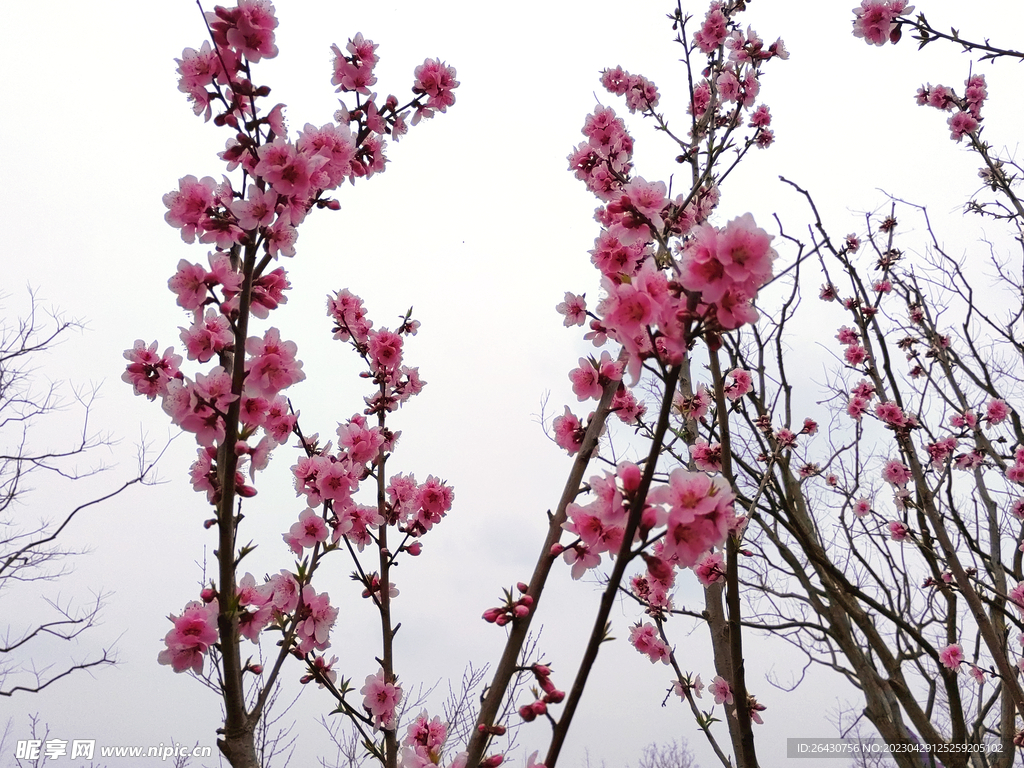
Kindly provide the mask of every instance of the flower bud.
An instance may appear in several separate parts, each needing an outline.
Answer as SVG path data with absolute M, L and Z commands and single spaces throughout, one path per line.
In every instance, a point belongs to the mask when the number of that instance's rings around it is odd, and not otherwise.
M 554 704 L 561 703 L 565 697 L 565 692 L 557 689 L 554 689 L 545 695 L 544 700 L 549 703 Z

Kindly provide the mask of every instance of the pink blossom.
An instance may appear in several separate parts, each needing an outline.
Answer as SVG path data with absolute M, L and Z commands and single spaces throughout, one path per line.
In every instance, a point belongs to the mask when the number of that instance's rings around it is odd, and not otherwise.
M 978 128 L 980 121 L 973 115 L 969 112 L 962 111 L 958 111 L 951 116 L 947 121 L 950 128 L 951 138 L 959 143 L 964 136 L 973 132 Z
M 286 542 L 293 542 L 298 548 L 297 554 L 301 555 L 302 548 L 311 548 L 317 543 L 321 543 L 327 540 L 328 535 L 327 524 L 313 509 L 307 507 L 300 514 L 297 522 L 293 524 L 285 538 Z
M 949 436 L 938 441 L 928 444 L 926 448 L 930 458 L 932 467 L 936 469 L 941 469 L 957 447 L 958 441 L 954 436 Z
M 906 6 L 905 0 L 862 0 L 860 7 L 853 9 L 855 15 L 853 35 L 864 39 L 867 43 L 878 46 L 882 46 L 888 41 L 898 39 L 897 30 L 894 24 L 895 20 L 902 14 L 910 14 L 913 10 L 914 6 Z
M 571 455 L 576 454 L 581 446 L 585 430 L 576 416 L 574 416 L 566 405 L 564 414 L 554 419 L 552 426 L 555 442 Z
M 428 95 L 426 107 L 430 109 L 445 112 L 447 108 L 455 103 L 455 97 L 452 90 L 460 85 L 459 81 L 455 80 L 456 70 L 437 59 L 426 59 L 423 64 L 415 68 L 414 74 L 415 80 L 412 89 L 414 93 Z
M 302 591 L 302 603 L 300 607 L 299 620 L 296 626 L 296 635 L 299 640 L 298 649 L 302 654 L 309 653 L 312 649 L 324 650 L 330 646 L 329 637 L 330 631 L 334 625 L 338 615 L 338 609 L 331 607 L 328 593 L 317 594 L 312 585 L 307 584 Z
M 383 372 L 395 370 L 402 363 L 402 351 L 403 341 L 401 336 L 387 329 L 382 329 L 378 331 L 370 331 L 368 339 L 368 351 L 370 359 L 371 369 L 375 372 Z
M 722 2 L 712 2 L 709 10 L 700 29 L 695 33 L 693 42 L 704 54 L 712 54 L 724 43 L 728 34 L 727 18 L 721 9 Z
M 846 345 L 857 344 L 859 341 L 859 335 L 856 329 L 851 328 L 847 326 L 842 326 L 836 336 L 840 343 L 841 344 Z
M 989 401 L 986 407 L 986 418 L 990 425 L 996 425 L 1002 422 L 1009 416 L 1010 410 L 1006 402 L 1000 399 L 994 399 Z
M 577 326 L 584 326 L 586 319 L 586 304 L 585 295 L 577 296 L 570 292 L 566 292 L 564 300 L 556 306 L 556 311 L 565 316 L 563 322 L 566 327 Z
M 291 257 L 295 256 L 295 245 L 298 235 L 297 230 L 292 225 L 291 218 L 287 211 L 280 215 L 271 227 L 266 229 L 264 243 L 268 253 L 275 258 L 280 254 Z
M 888 425 L 893 426 L 903 426 L 907 421 L 905 416 L 899 406 L 893 402 L 890 401 L 878 403 L 875 408 L 875 416 Z
M 681 681 L 677 679 L 673 684 L 673 693 L 683 699 L 687 690 L 691 691 L 696 698 L 702 698 L 702 692 L 705 687 L 698 673 L 692 680 L 688 676 Z
M 778 443 L 780 449 L 790 449 L 796 446 L 797 441 L 797 437 L 790 429 L 782 428 L 775 433 L 775 438 Z
M 571 577 L 575 580 L 579 580 L 587 570 L 594 568 L 601 563 L 601 555 L 593 552 L 584 544 L 580 543 L 573 546 L 567 547 L 562 553 L 564 561 L 568 564 L 572 566 L 571 573 Z
M 725 388 L 725 394 L 731 400 L 737 400 L 752 390 L 752 378 L 749 372 L 741 369 L 734 369 L 728 373 L 726 378 L 732 380 Z
M 1005 477 L 1011 482 L 1024 484 L 1024 463 L 1019 462 L 1008 468 L 1005 473 Z
M 349 40 L 345 48 L 351 56 L 345 56 L 336 44 L 331 46 L 335 54 L 333 63 L 334 73 L 331 83 L 339 86 L 337 91 L 355 91 L 366 95 L 370 93 L 369 87 L 376 83 L 377 79 L 373 74 L 373 70 L 379 59 L 374 52 L 378 46 L 371 41 L 363 37 L 362 33 L 357 33 L 355 37 Z
M 1024 520 L 1024 497 L 1014 499 L 1009 508 L 1009 513 L 1018 520 Z
M 720 97 L 723 101 L 730 101 L 735 102 L 740 100 L 742 95 L 741 84 L 732 68 L 728 64 L 728 68 L 724 69 L 715 81 Z
M 863 518 L 867 516 L 872 512 L 870 499 L 864 497 L 860 497 L 853 502 L 853 514 L 859 518 Z
M 728 483 L 721 477 L 714 478 L 702 473 L 691 472 L 683 468 L 678 468 L 670 474 L 668 484 L 654 489 L 649 493 L 649 501 L 655 504 L 665 504 L 669 507 L 666 519 L 667 531 L 664 541 L 664 553 L 666 557 L 676 557 L 680 567 L 692 567 L 706 551 L 724 544 L 734 512 L 732 504 L 734 496 L 729 489 Z
M 286 570 L 282 570 L 277 574 L 271 576 L 264 587 L 269 591 L 270 598 L 269 603 L 273 606 L 274 610 L 284 614 L 295 610 L 299 602 L 299 586 L 294 576 Z
M 179 297 L 177 301 L 178 305 L 189 311 L 195 311 L 202 307 L 208 296 L 208 287 L 206 283 L 207 272 L 201 265 L 191 263 L 183 259 L 179 261 L 176 274 L 168 280 L 168 288 Z
M 373 717 L 375 729 L 393 730 L 397 726 L 396 709 L 402 697 L 402 688 L 395 683 L 386 681 L 383 668 L 375 675 L 366 676 L 364 685 L 359 692 L 364 695 L 363 706 Z
M 179 179 L 179 190 L 170 192 L 163 196 L 163 203 L 169 209 L 165 216 L 167 223 L 176 228 L 181 229 L 181 238 L 188 243 L 193 243 L 200 220 L 214 204 L 216 183 L 212 177 L 204 177 L 201 181 L 190 175 Z
M 691 418 L 697 420 L 701 420 L 706 416 L 710 403 L 710 394 L 706 387 L 701 385 L 695 394 L 689 397 L 685 397 L 677 393 L 673 400 L 673 404 L 684 418 Z
M 844 356 L 847 363 L 852 366 L 858 366 L 864 363 L 867 358 L 867 350 L 858 343 L 848 345 L 845 351 Z
M 386 440 L 378 427 L 368 427 L 365 417 L 355 414 L 345 425 L 339 425 L 336 433 L 339 439 L 339 445 L 348 449 L 349 456 L 354 463 L 365 464 L 377 458 L 379 450 Z
M 716 704 L 724 704 L 729 705 L 733 704 L 734 700 L 733 692 L 731 686 L 725 679 L 720 676 L 716 676 L 708 687 L 708 690 L 714 697 Z
M 912 478 L 912 474 L 909 468 L 898 460 L 892 459 L 887 462 L 882 473 L 884 479 L 891 484 L 899 486 L 905 486 Z
M 246 352 L 251 356 L 246 362 L 247 375 L 246 380 L 246 388 L 250 393 L 270 397 L 274 396 L 283 389 L 305 379 L 305 375 L 302 371 L 302 362 L 295 359 L 297 348 L 294 342 L 281 340 L 279 329 L 271 327 L 265 332 L 263 338 L 249 337 L 246 342 Z
M 708 472 L 717 472 L 721 471 L 721 445 L 717 443 L 710 444 L 703 440 L 697 440 L 691 449 L 691 457 L 698 468 Z
M 414 525 L 411 530 L 418 535 L 429 530 L 443 518 L 452 507 L 454 498 L 454 490 L 440 479 L 430 474 L 425 482 L 417 488 L 414 502 L 415 506 L 419 508 Z
M 724 557 L 721 551 L 705 555 L 696 565 L 693 569 L 700 583 L 705 586 L 709 586 L 717 582 L 724 580 L 725 574 Z
M 166 649 L 158 655 L 159 663 L 172 666 L 175 672 L 183 672 L 191 669 L 198 674 L 202 673 L 204 656 L 210 646 L 217 642 L 218 636 L 217 626 L 218 604 L 216 600 L 208 604 L 196 601 L 188 604 L 180 616 L 168 616 L 175 626 L 165 637 Z
M 189 329 L 181 328 L 180 338 L 185 345 L 188 353 L 188 359 L 206 363 L 215 355 L 233 345 L 234 337 L 229 320 L 216 310 L 212 308 L 208 308 L 204 317 L 198 309 L 196 313 L 196 320 Z
M 977 666 L 972 664 L 970 667 L 969 672 L 972 677 L 976 682 L 980 684 L 985 681 L 985 673 L 982 669 Z
M 628 424 L 636 424 L 639 417 L 645 414 L 647 409 L 645 404 L 642 401 L 638 402 L 630 389 L 624 385 L 620 385 L 612 399 L 611 409 L 622 422 Z
M 651 110 L 658 105 L 660 98 L 657 88 L 654 83 L 641 75 L 630 75 L 628 81 L 628 87 L 625 93 L 627 107 L 631 113 L 644 112 Z
M 238 225 L 244 230 L 253 230 L 260 226 L 270 226 L 276 215 L 275 209 L 278 195 L 276 191 L 272 189 L 262 191 L 254 184 L 249 187 L 247 200 L 236 200 L 231 205 L 231 210 L 238 220 Z
M 169 383 L 181 376 L 178 367 L 182 361 L 181 356 L 174 354 L 174 347 L 167 348 L 161 357 L 156 354 L 157 345 L 155 341 L 147 347 L 142 340 L 136 340 L 132 348 L 122 354 L 130 362 L 122 376 L 122 380 L 132 385 L 136 394 L 146 396 L 151 400 L 167 394 Z
M 670 661 L 670 650 L 658 635 L 657 627 L 649 623 L 638 624 L 632 627 L 630 634 L 630 642 L 639 653 L 647 655 L 652 664 L 659 661 L 667 665 Z
M 958 644 L 953 644 L 947 646 L 940 650 L 939 655 L 940 662 L 947 668 L 955 672 L 959 672 L 961 664 L 965 661 L 962 649 Z
M 401 761 L 402 768 L 429 768 L 440 763 L 441 752 L 447 737 L 447 726 L 436 715 L 432 720 L 428 720 L 428 713 L 424 710 L 408 727 L 407 734 L 402 743 L 406 748 Z
M 891 539 L 896 542 L 903 542 L 910 536 L 910 528 L 905 524 L 899 521 L 890 521 L 888 525 L 889 534 Z
M 749 124 L 750 127 L 767 128 L 771 123 L 771 116 L 769 108 L 766 104 L 761 104 L 752 112 Z
M 977 416 L 973 411 L 968 409 L 962 413 L 958 413 L 951 416 L 950 421 L 951 426 L 955 428 L 969 428 L 973 429 L 977 423 Z
M 680 280 L 688 289 L 700 292 L 703 303 L 717 305 L 718 319 L 724 329 L 738 328 L 724 319 L 730 316 L 745 323 L 750 315 L 744 308 L 757 291 L 772 276 L 772 265 L 777 253 L 769 246 L 773 237 L 755 225 L 752 215 L 748 213 L 731 221 L 720 231 L 706 224 L 698 228 L 692 241 L 687 245 L 680 267 Z

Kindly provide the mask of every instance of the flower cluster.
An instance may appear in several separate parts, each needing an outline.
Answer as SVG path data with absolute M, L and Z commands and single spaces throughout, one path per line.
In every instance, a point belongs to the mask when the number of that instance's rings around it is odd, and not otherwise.
M 488 608 L 483 614 L 483 618 L 486 622 L 495 624 L 499 626 L 504 626 L 518 618 L 526 617 L 531 611 L 535 600 L 529 593 L 529 586 L 523 582 L 519 582 L 515 588 L 521 593 L 519 598 L 513 600 L 513 593 L 509 590 L 505 590 L 503 606 Z
M 555 687 L 551 679 L 551 668 L 543 664 L 538 663 L 530 666 L 526 671 L 532 672 L 543 695 L 539 696 L 536 688 L 533 694 L 538 697 L 533 703 L 521 706 L 518 711 L 521 718 L 527 722 L 532 722 L 536 717 L 547 715 L 548 705 L 561 703 L 565 697 L 565 693 Z
M 913 12 L 914 6 L 907 5 L 907 0 L 862 0 L 861 5 L 853 10 L 855 17 L 853 24 L 853 32 L 854 36 L 864 39 L 866 43 L 881 46 L 888 42 L 897 43 L 901 37 L 901 26 L 898 20 L 900 16 Z
M 431 766 L 440 765 L 442 749 L 447 738 L 447 726 L 437 716 L 430 720 L 427 711 L 423 710 L 408 727 L 406 736 L 402 742 L 403 748 L 401 759 L 402 768 L 431 768 Z
M 629 641 L 639 653 L 647 656 L 652 664 L 660 661 L 664 664 L 669 664 L 671 651 L 665 642 L 660 638 L 657 627 L 649 623 L 638 623 L 631 628 Z
M 384 171 L 386 142 L 405 134 L 409 126 L 454 104 L 455 70 L 432 58 L 415 68 L 411 99 L 403 106 L 392 94 L 381 100 L 370 88 L 376 84 L 377 45 L 358 34 L 342 49 L 333 45 L 333 83 L 345 97 L 331 122 L 289 134 L 282 104 L 265 109 L 269 88 L 252 82 L 253 64 L 276 56 L 276 12 L 270 0 L 239 0 L 234 8 L 217 7 L 205 16 L 212 36 L 200 49 L 186 49 L 178 61 L 179 89 L 187 95 L 196 114 L 232 131 L 221 157 L 229 172 L 239 171 L 240 182 L 187 175 L 164 197 L 165 219 L 187 243 L 199 242 L 212 248 L 205 265 L 181 259 L 167 286 L 190 319 L 179 331 L 188 359 L 206 367 L 189 376 L 181 370 L 183 358 L 171 347 L 160 356 L 157 343 L 138 341 L 124 354 L 129 363 L 122 378 L 139 394 L 160 402 L 173 423 L 195 436 L 199 453 L 190 470 L 192 486 L 219 510 L 205 525 L 235 528 L 240 520 L 227 496 L 254 496 L 255 472 L 266 468 L 272 452 L 299 429 L 284 391 L 306 378 L 296 345 L 273 327 L 254 333 L 250 319 L 264 319 L 285 301 L 290 284 L 284 267 L 270 268 L 278 256 L 294 256 L 299 226 L 314 208 L 337 210 L 341 205 L 325 195 L 344 184 Z M 361 549 L 374 538 L 373 530 L 387 522 L 415 539 L 438 523 L 452 506 L 453 491 L 433 475 L 421 485 L 411 476 L 395 475 L 389 488 L 390 502 L 381 509 L 357 504 L 353 497 L 361 483 L 393 448 L 399 436 L 384 425 L 384 416 L 423 388 L 417 369 L 402 365 L 404 337 L 415 333 L 418 323 L 406 315 L 399 330 L 373 329 L 358 298 L 344 291 L 329 300 L 337 338 L 352 341 L 367 364 L 375 392 L 366 398 L 366 409 L 337 427 L 338 448 L 318 445 L 316 437 L 302 439 L 303 457 L 292 467 L 297 491 L 307 504 L 283 537 L 295 555 L 329 552 L 344 537 Z M 191 603 L 174 622 L 159 660 L 178 671 L 202 669 L 202 657 L 217 638 L 217 611 L 228 610 L 243 637 L 255 642 L 270 623 L 295 637 L 289 651 L 306 658 L 313 675 L 329 681 L 330 665 L 309 654 L 326 649 L 339 610 L 309 583 L 310 570 L 300 564 L 297 576 L 285 570 L 258 585 L 249 573 L 236 584 L 236 596 L 220 608 L 215 587 L 204 590 L 204 603 Z M 382 704 L 370 706 L 380 724 L 392 720 Z M 382 700 L 397 700 L 389 679 Z M 248 550 L 221 553 L 220 558 L 242 558 Z M 401 548 L 417 555 L 419 541 Z
M 965 135 L 977 132 L 982 120 L 981 109 L 988 95 L 985 76 L 980 74 L 969 77 L 965 82 L 964 97 L 958 97 L 953 90 L 942 85 L 933 86 L 929 84 L 919 87 L 916 97 L 917 103 L 953 113 L 948 119 L 952 140 L 960 142 Z
M 645 554 L 648 574 L 633 581 L 633 592 L 652 608 L 670 608 L 668 593 L 673 584 L 676 568 L 693 568 L 713 548 L 722 546 L 729 532 L 739 525 L 732 506 L 734 497 L 724 479 L 679 468 L 670 473 L 667 484 L 651 491 L 635 537 L 648 536 L 652 531 L 664 528 L 664 535 L 651 554 Z M 579 538 L 565 546 L 557 545 L 554 554 L 562 553 L 565 561 L 571 565 L 573 578 L 580 578 L 586 571 L 600 564 L 602 554 L 606 552 L 614 556 L 622 545 L 631 500 L 640 483 L 640 471 L 633 463 L 622 462 L 615 473 L 591 477 L 589 486 L 595 499 L 588 505 L 570 504 L 567 509 L 568 520 L 562 527 Z

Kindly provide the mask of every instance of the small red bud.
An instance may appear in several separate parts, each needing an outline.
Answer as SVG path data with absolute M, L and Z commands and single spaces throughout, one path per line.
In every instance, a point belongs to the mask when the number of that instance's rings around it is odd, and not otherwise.
M 249 498 L 253 497 L 257 495 L 257 491 L 254 487 L 248 486 L 243 484 L 236 487 L 236 493 L 240 496 L 244 498 Z

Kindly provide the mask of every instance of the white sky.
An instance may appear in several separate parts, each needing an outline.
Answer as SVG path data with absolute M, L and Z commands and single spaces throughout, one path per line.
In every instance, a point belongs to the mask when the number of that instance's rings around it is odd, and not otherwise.
M 330 338 L 323 296 L 345 286 L 363 297 L 376 324 L 388 326 L 412 304 L 423 327 L 405 355 L 429 384 L 398 416 L 403 438 L 390 468 L 446 478 L 457 491 L 454 511 L 426 540 L 422 558 L 399 569 L 399 671 L 406 685 L 460 676 L 465 664 L 496 661 L 504 633 L 478 619 L 507 585 L 527 579 L 570 462 L 535 423 L 543 396 L 550 390 L 549 416 L 577 404 L 566 374 L 589 349 L 552 309 L 567 289 L 597 297 L 597 280 L 587 252 L 599 230 L 591 215 L 597 202 L 566 169 L 566 159 L 596 98 L 626 112 L 597 82 L 601 68 L 618 65 L 651 78 L 662 91 L 661 109 L 680 126 L 685 118 L 684 75 L 661 2 L 616 3 L 338 2 L 280 0 L 277 59 L 257 66 L 255 78 L 286 104 L 290 127 L 327 122 L 338 104 L 330 82 L 329 46 L 361 32 L 379 44 L 378 92 L 407 95 L 414 65 L 437 55 L 458 69 L 457 103 L 447 114 L 420 125 L 391 150 L 386 174 L 340 191 L 341 212 L 315 212 L 301 228 L 288 303 L 269 320 L 298 344 L 308 380 L 290 391 L 306 431 L 332 434 L 337 422 L 360 410 L 364 389 L 353 354 Z M 2 288 L 8 317 L 23 310 L 29 283 L 47 302 L 90 326 L 45 361 L 44 376 L 103 385 L 93 424 L 122 439 L 105 459 L 118 467 L 70 492 L 84 499 L 130 475 L 139 430 L 160 443 L 170 424 L 158 406 L 135 396 L 120 380 L 124 351 L 137 337 L 170 346 L 186 320 L 165 285 L 179 258 L 205 262 L 206 246 L 186 246 L 164 220 L 161 198 L 184 174 L 220 176 L 223 166 L 216 157 L 229 133 L 195 118 L 177 88 L 173 59 L 205 38 L 194 3 L 83 3 L 55 0 L 43 14 L 29 3 L 8 3 L 1 51 L 0 226 L 4 246 Z M 949 140 L 944 115 L 914 106 L 913 95 L 923 81 L 962 87 L 968 59 L 939 44 L 916 55 L 913 40 L 876 50 L 851 36 L 851 0 L 756 0 L 746 18 L 768 42 L 783 36 L 792 59 L 768 65 L 760 93 L 774 116 L 777 145 L 752 156 L 724 186 L 720 220 L 750 211 L 770 231 L 775 211 L 797 232 L 806 220 L 798 199 L 776 179 L 783 173 L 814 192 L 836 235 L 864 229 L 856 214 L 882 205 L 881 189 L 928 206 L 957 253 L 971 254 L 981 225 L 958 214 L 977 182 L 975 160 Z M 159 468 L 166 485 L 133 491 L 75 521 L 68 541 L 93 551 L 50 594 L 85 599 L 91 590 L 113 591 L 102 625 L 72 650 L 79 659 L 116 640 L 120 666 L 68 680 L 43 694 L 0 701 L 0 733 L 9 716 L 23 739 L 29 713 L 38 713 L 58 739 L 95 738 L 99 744 L 213 743 L 219 702 L 196 682 L 155 664 L 169 621 L 198 591 L 204 549 L 215 540 L 200 526 L 209 511 L 185 478 L 195 447 L 186 435 L 173 444 Z M 668 668 L 654 668 L 624 642 L 634 615 L 628 607 L 613 616 L 617 641 L 602 654 L 562 762 L 634 766 L 644 744 L 685 737 L 707 766 L 712 761 L 690 717 L 678 704 L 660 709 Z M 765 682 L 767 671 L 786 681 L 799 672 L 786 649 L 748 637 L 748 686 L 768 708 L 758 744 L 765 766 L 782 764 L 786 738 L 834 735 L 822 713 L 835 703 L 836 684 L 819 673 L 789 695 Z M 547 624 L 541 647 L 559 686 L 567 689 L 599 595 L 593 584 L 569 583 L 567 569 L 558 569 L 540 618 Z M 288 450 L 277 453 L 244 523 L 263 544 L 248 565 L 258 575 L 291 565 L 280 536 L 303 508 L 291 491 Z M 319 582 L 342 608 L 334 643 L 341 673 L 358 681 L 373 672 L 371 615 L 339 562 L 334 580 Z M 933 23 L 1014 46 L 1003 30 L 1022 29 L 1024 9 L 1009 0 L 987 1 L 984 17 L 951 0 L 918 3 Z M 979 67 L 989 79 L 988 139 L 1013 148 L 1020 119 L 1018 67 L 1009 62 Z M 670 144 L 633 119 L 638 174 L 663 180 L 676 169 Z M 323 744 L 313 715 L 330 710 L 330 701 L 309 690 L 297 715 L 303 740 L 297 765 L 312 765 Z M 703 630 L 687 637 L 679 626 L 674 641 L 686 668 L 713 677 Z M 27 520 L 60 515 L 69 490 L 42 487 L 23 509 Z M 37 609 L 24 593 L 0 597 L 5 623 Z M 537 722 L 520 733 L 531 750 L 546 743 Z M 696 595 L 695 580 L 683 574 L 677 601 L 687 603 Z M 707 7 L 687 3 L 699 23 Z

